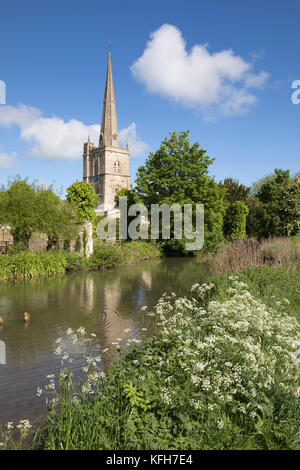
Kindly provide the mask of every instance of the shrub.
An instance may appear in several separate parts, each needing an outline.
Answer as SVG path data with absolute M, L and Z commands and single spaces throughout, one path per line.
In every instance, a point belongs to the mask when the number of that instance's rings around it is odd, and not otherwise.
M 119 246 L 114 244 L 105 243 L 101 244 L 94 245 L 94 251 L 93 255 L 89 258 L 89 265 L 91 269 L 101 270 L 102 269 L 108 269 L 120 264 L 121 256 L 121 251 Z
M 232 214 L 232 228 L 231 237 L 234 239 L 238 239 L 240 238 L 245 239 L 246 237 L 246 224 L 247 216 L 249 212 L 249 210 L 247 206 L 244 202 L 240 201 L 236 201 L 232 206 L 231 210 Z
M 72 271 L 81 271 L 87 269 L 88 263 L 85 257 L 82 255 L 78 253 L 74 252 L 67 252 L 69 253 L 64 253 L 66 260 L 67 265 L 66 266 L 66 270 L 67 272 Z

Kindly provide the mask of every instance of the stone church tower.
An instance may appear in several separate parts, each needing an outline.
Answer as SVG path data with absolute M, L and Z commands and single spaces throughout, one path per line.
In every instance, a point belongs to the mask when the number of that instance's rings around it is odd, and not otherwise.
M 99 146 L 95 147 L 88 137 L 88 142 L 84 143 L 83 162 L 83 181 L 88 182 L 92 184 L 99 199 L 99 204 L 96 209 L 96 213 L 110 212 L 114 212 L 114 198 L 118 190 L 122 188 L 130 189 L 129 160 L 129 152 L 128 143 L 125 149 L 120 147 L 119 138 L 113 82 L 110 52 L 109 50 L 108 57 L 107 72 L 100 133 Z

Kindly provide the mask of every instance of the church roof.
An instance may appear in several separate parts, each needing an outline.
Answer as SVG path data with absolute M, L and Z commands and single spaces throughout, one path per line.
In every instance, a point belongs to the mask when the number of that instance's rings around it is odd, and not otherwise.
M 103 105 L 102 117 L 100 135 L 99 146 L 108 146 L 119 147 L 119 138 L 117 120 L 115 100 L 113 82 L 110 51 L 109 50 L 108 55 L 107 72 L 104 98 Z

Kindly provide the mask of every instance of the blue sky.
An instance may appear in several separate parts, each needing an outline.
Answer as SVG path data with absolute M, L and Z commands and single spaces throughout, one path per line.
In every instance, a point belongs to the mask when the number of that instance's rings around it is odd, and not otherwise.
M 89 133 L 94 137 L 100 124 L 107 58 L 107 41 L 112 40 L 111 50 L 119 129 L 124 137 L 128 135 L 132 151 L 131 168 L 132 184 L 137 168 L 144 162 L 149 151 L 156 151 L 164 137 L 171 131 L 190 130 L 191 140 L 199 143 L 215 161 L 209 172 L 219 180 L 231 175 L 246 185 L 273 171 L 275 167 L 299 171 L 300 127 L 300 105 L 291 104 L 292 82 L 300 78 L 300 61 L 299 2 L 288 0 L 284 2 L 239 1 L 147 0 L 25 1 L 1 2 L 0 13 L 0 79 L 6 82 L 6 105 L 0 105 L 0 184 L 18 173 L 46 183 L 55 182 L 55 188 L 64 188 L 75 180 L 82 178 L 82 145 Z

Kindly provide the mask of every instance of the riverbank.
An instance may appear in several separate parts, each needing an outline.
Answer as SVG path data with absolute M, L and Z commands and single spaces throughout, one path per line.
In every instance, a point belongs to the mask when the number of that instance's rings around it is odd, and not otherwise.
M 60 391 L 57 395 L 50 386 L 53 404 L 40 438 L 39 447 L 43 449 L 239 449 L 300 449 L 298 429 L 300 420 L 299 401 L 300 386 L 298 369 L 292 357 L 300 340 L 299 322 L 293 317 L 299 310 L 299 271 L 282 266 L 249 269 L 236 276 L 218 276 L 213 283 L 192 286 L 192 297 L 163 296 L 153 311 L 148 314 L 149 321 L 155 320 L 160 327 L 152 338 L 146 339 L 143 345 L 130 341 L 126 345 L 117 340 L 116 348 L 131 348 L 118 359 L 105 377 L 98 367 L 100 358 L 87 358 L 86 379 L 74 396 L 71 374 L 64 370 L 60 378 Z M 76 344 L 87 341 L 82 330 L 69 332 Z M 60 358 L 65 355 L 58 341 Z
M 61 275 L 69 272 L 80 271 L 96 271 L 110 269 L 128 265 L 146 260 L 157 258 L 161 256 L 159 245 L 140 241 L 132 241 L 132 242 L 118 245 L 110 244 L 99 244 L 95 246 L 93 254 L 89 259 L 78 253 L 62 252 L 34 253 L 25 251 L 16 254 L 0 255 L 0 281 L 11 281 L 21 279 L 48 278 L 55 275 Z

